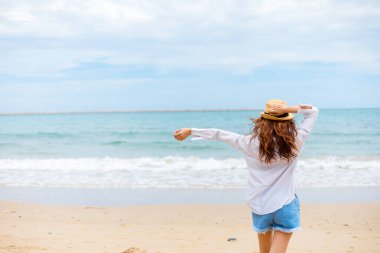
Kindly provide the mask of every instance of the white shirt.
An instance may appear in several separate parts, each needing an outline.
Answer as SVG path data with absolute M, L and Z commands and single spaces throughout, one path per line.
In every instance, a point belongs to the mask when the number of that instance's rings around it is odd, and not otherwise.
M 242 135 L 235 133 L 213 128 L 207 129 L 192 128 L 192 140 L 203 139 L 223 141 L 231 145 L 244 153 L 244 157 L 249 173 L 247 195 L 247 203 L 253 212 L 257 214 L 266 214 L 271 213 L 279 209 L 283 206 L 291 202 L 294 198 L 296 190 L 295 183 L 295 169 L 298 160 L 298 156 L 289 162 L 285 159 L 275 161 L 270 164 L 266 164 L 260 161 L 258 152 L 259 148 L 259 142 L 256 138 L 250 141 L 252 135 Z M 300 125 L 297 129 L 297 137 L 299 141 L 299 154 L 317 119 L 319 112 L 318 108 L 313 106 L 312 109 L 300 109 L 296 112 L 303 115 L 304 117 Z

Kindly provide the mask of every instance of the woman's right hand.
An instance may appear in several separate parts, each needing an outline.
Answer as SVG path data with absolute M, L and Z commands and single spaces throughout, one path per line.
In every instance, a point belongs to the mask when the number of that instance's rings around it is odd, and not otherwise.
M 186 139 L 190 134 L 191 136 L 191 128 L 182 128 L 177 130 L 176 130 L 174 134 L 173 133 L 174 138 L 180 141 L 182 141 Z

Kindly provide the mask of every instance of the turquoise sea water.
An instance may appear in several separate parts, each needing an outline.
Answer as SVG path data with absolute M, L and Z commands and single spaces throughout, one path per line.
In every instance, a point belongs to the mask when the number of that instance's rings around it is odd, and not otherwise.
M 199 111 L 195 112 L 140 112 L 106 113 L 52 114 L 26 115 L 0 115 L 0 184 L 19 186 L 110 187 L 179 187 L 240 188 L 245 186 L 245 167 L 240 153 L 226 144 L 213 141 L 191 141 L 179 142 L 173 139 L 172 134 L 175 130 L 182 127 L 219 128 L 243 134 L 249 134 L 251 126 L 249 118 L 258 116 L 259 111 Z M 380 185 L 380 109 L 321 109 L 317 124 L 304 149 L 300 163 L 300 179 L 306 185 L 311 183 L 319 186 L 332 185 Z M 201 178 L 202 172 L 217 176 L 214 180 Z M 324 170 L 322 180 L 319 175 L 320 170 Z
M 147 156 L 161 157 L 170 155 L 224 158 L 229 157 L 238 157 L 240 154 L 224 144 L 215 142 L 193 142 L 189 141 L 185 144 L 175 141 L 172 137 L 172 132 L 181 127 L 219 128 L 243 134 L 248 134 L 251 126 L 249 118 L 257 116 L 259 111 L 211 111 L 207 112 L 141 112 L 119 113 L 67 114 L 33 115 L 22 115 L 0 116 L 0 158 L 58 158 L 103 157 L 132 158 Z M 322 109 L 317 124 L 304 149 L 304 156 L 361 156 L 380 155 L 380 109 L 353 109 L 349 110 L 329 109 Z

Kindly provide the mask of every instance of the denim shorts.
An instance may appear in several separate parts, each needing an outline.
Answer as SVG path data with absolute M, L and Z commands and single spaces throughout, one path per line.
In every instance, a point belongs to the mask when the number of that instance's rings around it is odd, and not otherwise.
M 300 207 L 299 200 L 297 196 L 295 196 L 294 200 L 288 204 L 285 205 L 281 208 L 271 213 L 266 214 L 262 215 L 252 213 L 253 225 L 254 230 L 258 233 L 265 233 L 271 230 L 278 230 L 283 232 L 290 233 L 300 229 Z

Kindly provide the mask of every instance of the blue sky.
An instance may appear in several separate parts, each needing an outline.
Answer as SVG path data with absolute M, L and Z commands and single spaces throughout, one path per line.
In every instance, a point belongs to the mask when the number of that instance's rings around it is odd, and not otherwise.
M 282 98 L 293 104 L 300 103 L 313 103 L 322 108 L 333 107 L 380 107 L 378 96 L 380 89 L 380 1 L 287 0 L 213 1 L 171 1 L 165 0 L 149 1 L 51 0 L 47 1 L 19 0 L 15 1 L 1 1 L 0 10 L 0 112 L 92 111 L 97 110 L 256 108 L 262 108 L 266 100 L 272 98 Z

